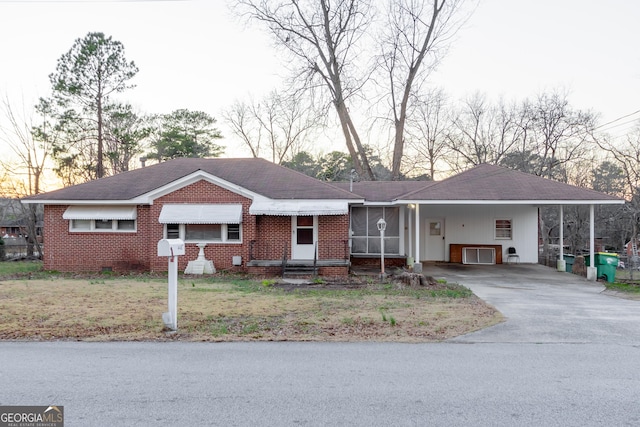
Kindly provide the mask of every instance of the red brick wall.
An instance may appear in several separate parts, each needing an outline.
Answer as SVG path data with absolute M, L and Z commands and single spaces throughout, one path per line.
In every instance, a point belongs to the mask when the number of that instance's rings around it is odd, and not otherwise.
M 291 216 L 257 216 L 256 221 L 256 233 L 259 237 L 253 251 L 253 259 L 281 259 L 286 245 L 287 253 L 287 258 L 291 259 L 292 230 Z M 349 257 L 348 245 L 349 227 L 349 215 L 332 215 L 330 216 L 319 216 L 318 221 L 318 259 L 324 260 L 335 259 L 343 260 Z
M 254 259 L 281 259 L 286 243 L 288 258 L 291 254 L 291 216 L 253 216 L 248 214 L 252 200 L 202 180 L 154 200 L 153 206 L 139 205 L 137 209 L 137 232 L 121 233 L 69 232 L 69 221 L 63 220 L 62 216 L 68 206 L 45 205 L 44 240 L 45 244 L 44 269 L 66 272 L 95 272 L 107 268 L 117 271 L 139 270 L 148 271 L 167 271 L 167 258 L 157 256 L 157 242 L 163 238 L 164 225 L 157 221 L 164 204 L 186 203 L 190 204 L 205 203 L 243 204 L 242 243 L 210 243 L 205 249 L 205 257 L 213 261 L 217 270 L 239 270 L 232 266 L 232 256 L 242 256 L 243 267 L 249 260 L 250 242 L 254 240 Z M 345 247 L 349 226 L 348 215 L 319 217 L 320 259 L 345 259 Z M 189 260 L 195 260 L 199 250 L 195 244 L 186 243 L 186 256 L 179 256 L 179 271 L 184 271 Z M 327 273 L 333 274 L 334 270 L 328 269 Z
M 221 270 L 232 269 L 232 256 L 241 256 L 243 264 L 248 261 L 249 251 L 249 242 L 255 239 L 256 233 L 256 217 L 249 215 L 249 207 L 252 201 L 240 195 L 205 181 L 201 180 L 155 200 L 151 207 L 151 218 L 150 225 L 153 230 L 153 235 L 157 236 L 153 246 L 153 250 L 151 266 L 151 271 L 167 271 L 167 259 L 155 256 L 157 241 L 163 238 L 164 225 L 157 220 L 164 204 L 196 204 L 200 203 L 243 204 L 243 215 L 241 229 L 242 243 L 209 243 L 204 250 L 206 259 L 213 261 L 216 269 Z M 197 258 L 199 250 L 195 243 L 186 243 L 186 256 L 179 256 L 178 270 L 183 272 L 189 261 Z
M 319 234 L 318 239 L 319 241 L 318 245 L 319 259 L 348 259 L 349 255 L 348 245 L 349 229 L 349 215 L 344 215 L 334 216 L 319 216 L 318 223 Z
M 106 267 L 116 271 L 143 270 L 149 270 L 149 242 L 152 237 L 148 226 L 149 220 L 149 206 L 137 206 L 137 232 L 102 233 L 94 232 L 69 232 L 69 221 L 61 219 L 68 206 L 64 205 L 46 205 L 44 212 L 45 224 L 43 233 L 45 246 L 43 263 L 46 270 L 55 270 L 63 272 L 91 272 L 100 271 Z
M 282 259 L 284 251 L 285 245 L 287 246 L 287 258 L 291 258 L 291 241 L 292 229 L 290 216 L 265 216 L 261 215 L 256 217 L 256 236 L 257 236 L 252 255 L 254 259 L 269 259 L 273 260 Z

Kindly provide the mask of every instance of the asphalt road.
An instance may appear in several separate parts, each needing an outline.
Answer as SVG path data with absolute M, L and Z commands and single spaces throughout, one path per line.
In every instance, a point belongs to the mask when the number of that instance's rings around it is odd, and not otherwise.
M 634 346 L 594 344 L 416 344 L 262 343 L 1 343 L 0 350 L 2 372 L 0 379 L 0 405 L 64 405 L 66 426 L 207 426 L 354 425 L 359 426 L 486 425 L 571 426 L 640 424 L 640 350 Z
M 505 323 L 443 344 L 347 343 L 91 343 L 59 342 L 42 343 L 0 342 L 0 405 L 64 405 L 66 426 L 290 426 L 307 425 L 390 426 L 640 426 L 640 348 L 635 311 L 640 311 L 640 304 L 602 295 L 599 285 L 556 274 L 543 279 L 547 271 L 535 271 L 531 282 L 524 266 L 520 275 L 510 276 L 516 269 L 504 272 L 484 270 L 468 276 L 469 270 L 457 271 L 459 282 L 467 284 L 507 314 Z

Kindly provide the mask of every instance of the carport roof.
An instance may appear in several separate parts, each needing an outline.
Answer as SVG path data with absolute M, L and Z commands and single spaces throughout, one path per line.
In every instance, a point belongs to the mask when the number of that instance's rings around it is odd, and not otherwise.
M 395 198 L 398 203 L 419 203 L 423 202 L 444 203 L 448 202 L 465 203 L 507 203 L 568 204 L 624 204 L 624 199 L 602 193 L 594 190 L 582 188 L 529 174 L 489 164 L 481 164 L 459 174 L 416 190 L 408 192 Z

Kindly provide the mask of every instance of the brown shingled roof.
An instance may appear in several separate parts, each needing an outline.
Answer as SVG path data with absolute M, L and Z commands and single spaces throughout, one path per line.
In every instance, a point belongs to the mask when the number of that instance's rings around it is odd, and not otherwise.
M 370 202 L 390 202 L 407 193 L 428 188 L 437 182 L 432 181 L 361 181 L 357 182 L 353 182 L 353 193 L 358 195 Z M 342 189 L 349 191 L 351 184 L 348 182 L 332 182 L 333 185 Z
M 57 200 L 82 201 L 105 200 L 109 201 L 122 200 L 130 200 L 162 187 L 198 171 L 202 171 L 232 183 L 250 191 L 272 199 L 360 199 L 359 196 L 303 174 L 259 158 L 213 159 L 180 158 L 93 181 L 26 198 L 26 200 L 41 200 L 52 201 Z
M 410 192 L 398 197 L 397 200 L 468 201 L 591 201 L 621 203 L 622 199 L 592 190 L 578 187 L 529 174 L 489 164 L 482 164 L 473 168 L 424 188 Z

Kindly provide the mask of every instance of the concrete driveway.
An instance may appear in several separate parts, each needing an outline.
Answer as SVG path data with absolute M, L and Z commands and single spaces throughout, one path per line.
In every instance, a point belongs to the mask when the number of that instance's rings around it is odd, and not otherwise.
M 579 343 L 640 344 L 640 301 L 623 299 L 604 292 L 606 288 L 599 282 L 588 282 L 585 278 L 568 273 L 558 272 L 554 269 L 540 265 L 527 264 L 484 266 L 473 266 L 454 264 L 444 264 L 435 266 L 425 266 L 425 274 L 469 287 L 479 297 L 499 310 L 507 318 L 504 323 L 451 340 L 455 342 L 550 343 Z

